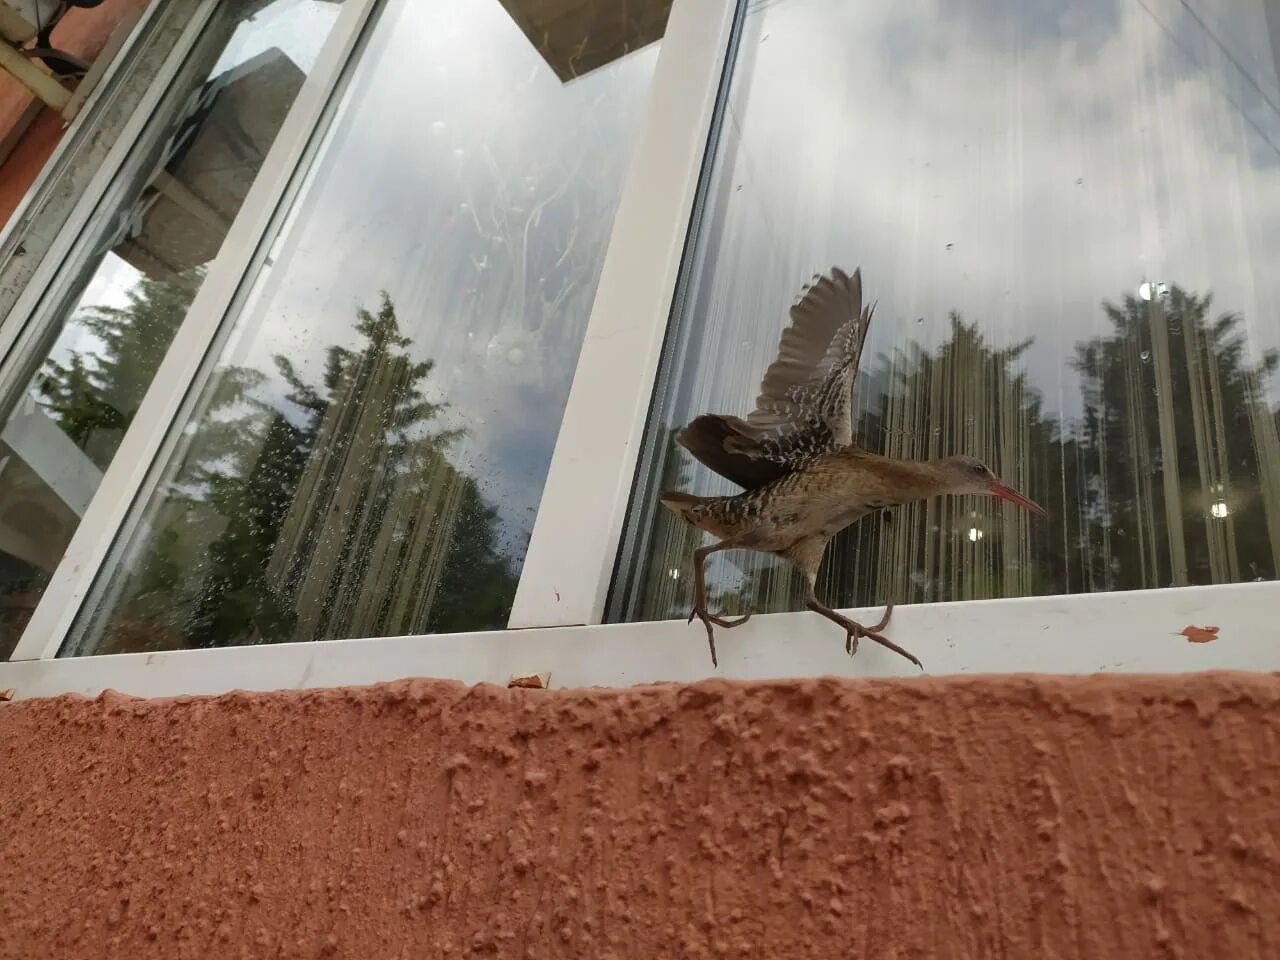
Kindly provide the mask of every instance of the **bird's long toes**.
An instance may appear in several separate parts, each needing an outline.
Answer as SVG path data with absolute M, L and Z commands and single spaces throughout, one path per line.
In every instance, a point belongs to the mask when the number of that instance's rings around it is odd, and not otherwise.
M 923 671 L 924 670 L 922 662 L 915 656 L 907 650 L 876 632 L 864 630 L 863 635 L 875 641 L 910 661 Z
M 711 658 L 714 667 L 718 667 L 718 662 L 714 636 L 713 622 L 717 619 L 695 606 L 694 610 L 690 615 L 688 622 L 691 624 L 695 616 L 701 621 L 706 631 Z
M 846 652 L 851 656 L 856 654 L 858 647 L 858 636 L 856 630 L 848 630 L 846 637 Z

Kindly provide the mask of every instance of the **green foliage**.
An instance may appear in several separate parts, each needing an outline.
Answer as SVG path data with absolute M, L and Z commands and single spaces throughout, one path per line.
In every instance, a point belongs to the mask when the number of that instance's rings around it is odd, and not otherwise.
M 447 405 L 426 399 L 423 389 L 434 363 L 412 359 L 389 296 L 384 293 L 377 312 L 357 310 L 354 346 L 330 346 L 319 384 L 308 383 L 288 357 L 274 356 L 277 378 L 247 367 L 222 368 L 209 385 L 196 430 L 184 447 L 176 472 L 148 514 L 151 529 L 127 570 L 116 573 L 122 585 L 105 627 L 105 650 L 144 649 L 150 646 L 204 646 L 294 640 L 309 576 L 323 568 L 332 579 L 319 594 L 326 622 L 352 606 L 351 588 L 392 591 L 396 584 L 360 578 L 371 552 L 386 541 L 383 524 L 427 524 L 450 539 L 432 604 L 416 622 L 397 624 L 402 631 L 470 630 L 504 626 L 517 580 L 497 541 L 497 512 L 484 501 L 473 479 L 458 472 L 445 456 L 464 431 L 432 427 Z M 131 294 L 128 308 L 96 308 L 83 320 L 103 346 L 92 359 L 76 353 L 65 365 L 49 364 L 42 390 L 49 412 L 82 448 L 101 430 L 127 428 L 167 343 L 190 302 L 191 286 L 144 280 Z M 329 530 L 325 510 L 310 510 L 305 497 L 355 499 L 368 521 L 344 530 L 338 560 L 318 569 L 314 558 Z M 448 517 L 406 515 L 442 501 L 431 493 L 443 485 L 453 490 Z M 273 382 L 287 386 L 283 401 L 266 393 Z M 345 464 L 340 483 L 324 464 Z M 296 548 L 291 555 L 281 544 L 287 536 Z
M 74 351 L 65 365 L 49 359 L 36 386 L 50 415 L 99 468 L 105 470 L 180 326 L 203 277 L 203 268 L 198 268 L 169 281 L 144 277 L 128 292 L 128 304 L 123 307 L 91 307 L 72 320 L 102 343 L 91 353 Z

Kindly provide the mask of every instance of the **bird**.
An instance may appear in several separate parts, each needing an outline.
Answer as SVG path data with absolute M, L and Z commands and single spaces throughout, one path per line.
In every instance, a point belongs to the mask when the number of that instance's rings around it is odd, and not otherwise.
M 766 369 L 753 410 L 744 417 L 709 413 L 698 416 L 677 433 L 675 441 L 708 468 L 744 489 L 736 495 L 706 497 L 675 490 L 660 491 L 658 501 L 683 521 L 717 538 L 717 542 L 694 549 L 694 604 L 688 623 L 699 617 L 706 630 L 713 667 L 718 667 L 714 627 L 731 628 L 747 623 L 752 613 L 733 619 L 708 612 L 704 564 L 711 554 L 731 548 L 771 553 L 788 561 L 805 578 L 805 607 L 838 624 L 846 633 L 846 653 L 856 654 L 859 638 L 869 638 L 924 669 L 920 659 L 883 635 L 894 608 L 890 601 L 878 623 L 868 626 L 841 615 L 820 600 L 816 592 L 817 573 L 829 541 L 843 529 L 870 514 L 937 495 L 992 495 L 1043 517 L 1042 507 L 1000 480 L 982 460 L 966 455 L 915 461 L 881 456 L 854 444 L 852 391 L 875 303 L 863 307 L 861 268 L 850 275 L 834 266 L 824 275 L 814 275 L 791 307 L 775 361 Z

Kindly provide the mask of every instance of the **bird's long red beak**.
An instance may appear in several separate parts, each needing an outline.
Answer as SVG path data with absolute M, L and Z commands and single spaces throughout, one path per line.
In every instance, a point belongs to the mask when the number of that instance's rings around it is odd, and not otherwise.
M 990 492 L 995 496 L 1012 503 L 1036 515 L 1044 516 L 1046 512 L 1038 504 L 1011 488 L 997 481 L 990 485 Z

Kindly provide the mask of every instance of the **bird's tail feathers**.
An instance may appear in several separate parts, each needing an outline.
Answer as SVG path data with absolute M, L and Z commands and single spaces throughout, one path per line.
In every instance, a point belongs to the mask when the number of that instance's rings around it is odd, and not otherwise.
M 677 516 L 687 520 L 690 510 L 700 504 L 714 498 L 704 497 L 679 491 L 661 491 L 658 496 L 660 503 Z

